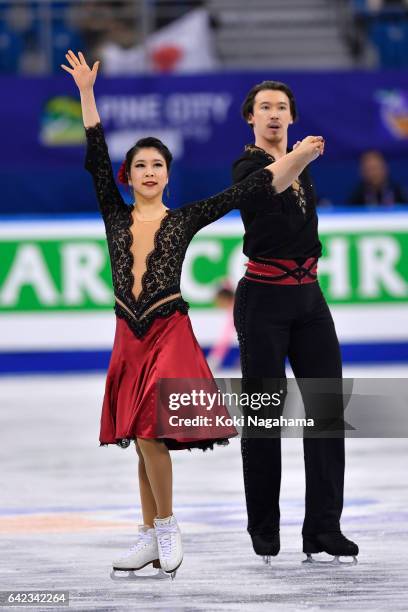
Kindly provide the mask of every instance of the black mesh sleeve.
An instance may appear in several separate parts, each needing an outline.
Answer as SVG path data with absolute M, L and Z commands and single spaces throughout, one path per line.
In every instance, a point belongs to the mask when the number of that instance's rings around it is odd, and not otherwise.
M 85 168 L 92 174 L 100 210 L 105 221 L 120 210 L 126 210 L 128 207 L 121 196 L 115 181 L 107 146 L 104 135 L 102 124 L 98 123 L 96 126 L 85 128 L 87 143 L 85 162 Z
M 256 210 L 260 208 L 264 210 L 267 205 L 274 205 L 270 200 L 276 195 L 276 191 L 272 184 L 273 175 L 269 170 L 261 169 L 239 183 L 216 195 L 187 205 L 183 207 L 183 211 L 186 216 L 187 223 L 193 235 L 202 228 L 220 218 L 235 208 L 242 210 Z

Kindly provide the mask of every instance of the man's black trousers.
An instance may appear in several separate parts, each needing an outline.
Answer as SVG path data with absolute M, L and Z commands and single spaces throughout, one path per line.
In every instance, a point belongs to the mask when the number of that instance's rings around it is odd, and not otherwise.
M 239 340 L 243 381 L 285 378 L 285 360 L 287 356 L 296 379 L 327 378 L 341 380 L 342 372 L 340 349 L 332 317 L 318 282 L 295 285 L 264 284 L 242 278 L 238 285 L 234 311 L 234 318 Z M 337 437 L 307 438 L 303 439 L 306 480 L 305 515 L 302 533 L 306 535 L 339 530 L 343 503 L 345 451 L 343 435 Z M 279 502 L 281 475 L 281 438 L 243 437 L 241 442 L 249 534 L 270 534 L 279 530 L 280 515 Z

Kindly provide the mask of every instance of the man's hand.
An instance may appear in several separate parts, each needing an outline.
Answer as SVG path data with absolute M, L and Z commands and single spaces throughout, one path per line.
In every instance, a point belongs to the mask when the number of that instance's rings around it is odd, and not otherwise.
M 96 61 L 91 70 L 88 65 L 83 54 L 78 51 L 78 57 L 74 54 L 72 50 L 69 50 L 66 56 L 71 68 L 62 64 L 61 67 L 70 74 L 71 74 L 80 92 L 84 92 L 93 88 L 96 78 L 100 62 Z

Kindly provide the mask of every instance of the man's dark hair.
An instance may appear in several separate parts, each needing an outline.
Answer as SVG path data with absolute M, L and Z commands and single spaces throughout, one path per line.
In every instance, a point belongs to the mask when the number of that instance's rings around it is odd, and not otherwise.
M 135 144 L 126 154 L 126 171 L 129 176 L 132 161 L 134 157 L 138 151 L 144 148 L 156 148 L 163 157 L 165 161 L 168 171 L 170 171 L 170 167 L 172 162 L 173 157 L 170 151 L 166 145 L 160 140 L 154 137 L 146 137 L 138 140 Z
M 284 92 L 287 96 L 289 100 L 290 109 L 293 121 L 297 120 L 298 116 L 295 99 L 292 90 L 285 84 L 281 82 L 269 80 L 266 80 L 254 86 L 248 93 L 242 105 L 241 109 L 242 115 L 246 122 L 248 123 L 249 115 L 253 113 L 254 102 L 256 96 L 260 91 L 271 90 Z

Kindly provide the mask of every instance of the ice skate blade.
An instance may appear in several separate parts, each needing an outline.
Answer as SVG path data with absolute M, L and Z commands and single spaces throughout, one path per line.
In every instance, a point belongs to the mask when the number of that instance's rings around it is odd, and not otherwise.
M 265 565 L 271 565 L 271 556 L 269 555 L 264 555 L 262 558 L 263 561 Z
M 139 570 L 111 570 L 110 578 L 115 581 L 129 581 L 152 580 L 156 580 L 169 579 L 169 575 L 160 568 L 156 574 L 146 575 L 142 575 L 135 573 Z
M 178 570 L 182 563 L 183 559 L 181 559 L 180 563 L 173 569 L 168 571 L 162 570 L 168 576 L 170 576 L 172 580 L 174 580 L 176 576 L 177 570 Z
M 317 560 L 313 558 L 311 553 L 306 553 L 307 558 L 302 561 L 302 564 L 334 566 L 352 566 L 358 563 L 357 557 L 353 555 L 353 559 L 350 561 L 341 561 L 339 555 L 335 556 L 331 559 L 327 561 L 321 560 Z

